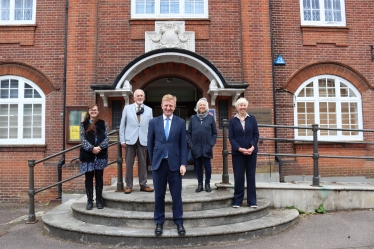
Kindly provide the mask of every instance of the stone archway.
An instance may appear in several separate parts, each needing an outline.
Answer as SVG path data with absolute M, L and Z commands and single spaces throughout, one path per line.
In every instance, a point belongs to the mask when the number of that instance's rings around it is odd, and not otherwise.
M 298 89 L 301 84 L 310 78 L 316 76 L 325 74 L 329 74 L 336 75 L 345 79 L 355 85 L 356 87 L 362 94 L 371 88 L 371 86 L 366 78 L 356 70 L 349 66 L 339 62 L 331 61 L 326 61 L 322 62 L 318 62 L 307 65 L 301 68 L 291 75 L 283 87 L 286 91 L 293 93 Z

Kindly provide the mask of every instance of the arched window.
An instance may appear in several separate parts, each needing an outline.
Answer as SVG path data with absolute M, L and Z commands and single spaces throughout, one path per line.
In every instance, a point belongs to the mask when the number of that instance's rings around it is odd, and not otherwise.
M 312 78 L 303 83 L 295 93 L 295 103 L 294 114 L 296 126 L 310 126 L 313 124 L 319 124 L 319 127 L 324 128 L 363 129 L 362 114 L 362 107 L 361 94 L 352 84 L 342 78 L 331 75 L 321 75 Z M 350 131 L 321 130 L 318 132 L 319 140 L 328 141 L 363 140 L 363 136 L 362 132 Z M 313 135 L 311 130 L 300 129 L 295 131 L 295 138 L 300 139 L 312 139 Z
M 45 144 L 45 95 L 37 85 L 30 81 L 24 78 L 16 76 L 2 76 L 0 79 L 0 144 Z

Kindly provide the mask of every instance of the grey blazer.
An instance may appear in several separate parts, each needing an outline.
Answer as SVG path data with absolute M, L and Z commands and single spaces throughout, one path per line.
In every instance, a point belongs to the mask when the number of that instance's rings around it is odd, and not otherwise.
M 143 104 L 144 112 L 141 116 L 141 120 L 139 124 L 136 113 L 137 104 L 133 102 L 133 104 L 125 106 L 123 110 L 121 122 L 120 127 L 120 142 L 129 145 L 133 145 L 137 142 L 138 138 L 142 146 L 147 146 L 148 125 L 150 121 L 153 117 L 152 110 L 151 108 Z

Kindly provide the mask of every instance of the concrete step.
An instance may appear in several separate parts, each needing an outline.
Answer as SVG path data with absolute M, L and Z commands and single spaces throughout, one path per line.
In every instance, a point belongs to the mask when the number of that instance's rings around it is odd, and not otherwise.
M 245 205 L 240 208 L 233 208 L 229 206 L 208 210 L 188 211 L 184 211 L 183 216 L 185 228 L 191 228 L 222 225 L 227 224 L 233 224 L 259 218 L 268 214 L 270 202 L 264 199 L 258 200 L 258 208 L 255 209 Z M 72 203 L 73 216 L 77 219 L 89 223 L 120 227 L 119 226 L 135 228 L 147 228 L 154 227 L 153 212 L 135 211 L 128 211 L 105 207 L 106 208 L 100 210 L 95 208 L 91 210 L 86 210 L 86 203 L 77 203 Z M 165 219 L 164 228 L 171 228 L 175 227 L 172 217 L 172 212 L 165 212 Z
M 273 235 L 278 233 L 292 226 L 297 221 L 298 213 L 295 209 L 287 210 L 270 210 L 268 214 L 257 219 L 250 220 L 231 224 L 203 227 L 186 228 L 186 236 L 179 237 L 175 228 L 165 228 L 162 236 L 157 238 L 154 234 L 155 225 L 145 228 L 132 228 L 120 226 L 111 226 L 99 224 L 91 224 L 74 218 L 71 207 L 74 201 L 67 201 L 54 209 L 45 213 L 42 217 L 46 231 L 52 236 L 67 240 L 84 243 L 95 244 L 110 245 L 118 247 L 126 247 L 139 248 L 143 247 L 160 248 L 184 246 L 202 246 L 216 243 L 251 239 L 257 237 Z M 238 209 L 248 208 L 244 206 Z M 231 208 L 232 211 L 236 210 Z
M 208 192 L 204 191 L 197 193 L 195 191 L 196 186 L 185 186 L 182 191 L 183 207 L 183 211 L 190 211 L 209 210 L 231 206 L 234 193 L 233 189 L 223 190 L 212 189 L 212 192 Z M 141 192 L 139 188 L 133 188 L 133 192 L 130 194 L 126 194 L 117 192 L 112 188 L 108 188 L 103 192 L 104 206 L 115 209 L 130 211 L 154 212 L 154 193 Z M 169 191 L 166 191 L 165 202 L 165 212 L 172 212 L 172 199 Z

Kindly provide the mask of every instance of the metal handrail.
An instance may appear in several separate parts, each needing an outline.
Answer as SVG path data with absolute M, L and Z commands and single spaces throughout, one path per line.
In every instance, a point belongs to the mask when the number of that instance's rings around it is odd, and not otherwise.
M 318 140 L 318 131 L 321 130 L 351 131 L 360 132 L 374 132 L 374 129 L 354 129 L 332 128 L 322 128 L 317 124 L 313 124 L 311 127 L 307 126 L 294 126 L 276 125 L 258 124 L 258 127 L 276 128 L 299 129 L 308 129 L 313 131 L 313 140 L 292 139 L 282 138 L 272 138 L 260 137 L 260 141 L 263 140 L 270 140 L 284 142 L 300 142 L 313 143 L 313 154 L 294 154 L 272 153 L 258 153 L 258 155 L 265 156 L 275 156 L 277 162 L 279 162 L 281 168 L 281 156 L 290 157 L 309 157 L 313 158 L 314 165 L 313 170 L 313 182 L 312 186 L 320 186 L 320 182 L 319 169 L 318 162 L 319 158 L 331 158 L 354 159 L 374 159 L 374 157 L 366 156 L 342 156 L 320 155 L 318 152 L 318 143 L 333 143 L 356 144 L 367 144 L 372 145 L 374 142 L 354 141 L 330 141 Z M 228 155 L 231 154 L 227 149 L 227 129 L 228 123 L 227 119 L 223 119 L 223 147 L 222 151 L 223 159 L 223 172 L 228 172 Z M 221 184 L 230 184 L 228 179 L 225 173 L 223 173 L 222 178 Z
M 31 224 L 37 222 L 35 214 L 35 207 L 34 198 L 36 194 L 53 187 L 59 185 L 59 194 L 60 196 L 61 187 L 62 183 L 67 182 L 74 179 L 84 175 L 84 172 L 64 180 L 60 180 L 57 182 L 48 186 L 35 190 L 34 185 L 34 169 L 35 165 L 48 160 L 56 157 L 60 155 L 64 155 L 63 156 L 58 165 L 59 175 L 63 164 L 65 164 L 65 153 L 69 152 L 81 147 L 83 145 L 80 144 L 59 152 L 52 155 L 39 160 L 28 160 L 29 172 L 29 189 L 28 193 L 29 197 L 29 210 L 28 221 L 27 223 Z M 108 148 L 117 145 L 117 159 L 107 164 L 109 165 L 117 163 L 117 191 L 123 191 L 122 163 L 123 163 L 122 154 L 122 148 L 119 139 L 119 130 L 114 130 L 110 132 L 109 131 L 108 135 L 118 134 L 117 142 L 115 142 L 108 144 Z M 72 161 L 77 159 L 80 157 L 76 157 Z

